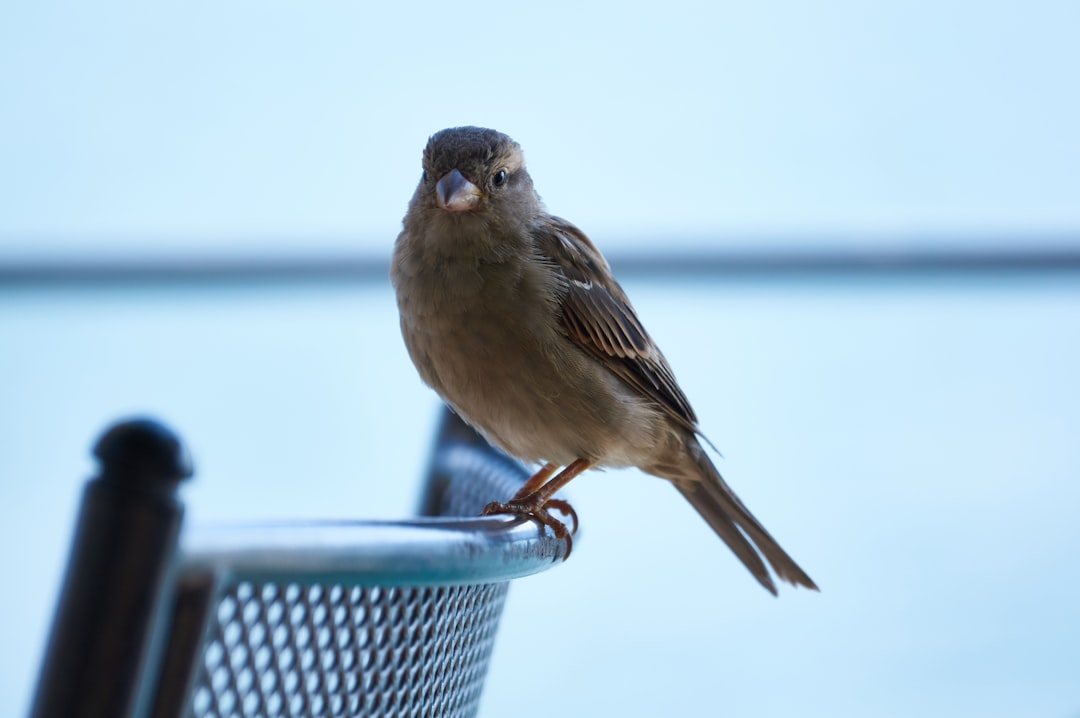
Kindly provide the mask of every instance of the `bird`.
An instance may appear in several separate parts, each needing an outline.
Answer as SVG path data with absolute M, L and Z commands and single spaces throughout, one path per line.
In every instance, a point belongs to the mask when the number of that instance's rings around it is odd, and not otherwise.
M 774 578 L 817 591 L 818 587 L 735 495 L 703 448 L 698 419 L 659 348 L 647 332 L 597 246 L 573 223 L 548 213 L 533 185 L 520 145 L 504 133 L 488 128 L 468 126 L 444 129 L 430 136 L 422 156 L 422 171 L 393 248 L 390 277 L 395 291 L 403 340 L 421 379 L 489 442 L 522 461 L 542 466 L 509 501 L 488 503 L 483 514 L 508 513 L 535 518 L 572 544 L 568 528 L 548 512 L 556 510 L 577 522 L 576 511 L 553 494 L 588 468 L 633 467 L 671 482 L 767 591 L 778 594 Z

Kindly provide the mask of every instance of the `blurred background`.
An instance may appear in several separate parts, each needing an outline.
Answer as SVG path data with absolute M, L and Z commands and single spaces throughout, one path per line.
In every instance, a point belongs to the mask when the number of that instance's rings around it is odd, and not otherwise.
M 0 546 L 0 714 L 25 714 L 45 643 L 93 439 L 109 421 L 139 412 L 159 416 L 186 436 L 199 472 L 185 492 L 189 523 L 276 518 L 399 518 L 413 513 L 439 404 L 419 382 L 402 346 L 387 270 L 391 245 L 420 172 L 420 153 L 430 133 L 461 123 L 495 127 L 519 140 L 548 208 L 580 225 L 605 252 L 724 457 L 719 466 L 748 505 L 823 589 L 768 596 L 667 484 L 631 471 L 586 474 L 570 487 L 584 532 L 568 564 L 514 585 L 500 632 L 481 715 L 957 716 L 1080 716 L 1080 441 L 1080 94 L 1080 6 L 1073 2 L 925 2 L 561 3 L 538 6 L 308 2 L 69 3 L 46 0 L 6 8 L 0 28 Z

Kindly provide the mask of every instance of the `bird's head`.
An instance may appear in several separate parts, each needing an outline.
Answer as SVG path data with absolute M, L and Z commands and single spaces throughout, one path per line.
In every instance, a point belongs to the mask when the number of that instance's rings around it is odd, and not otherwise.
M 524 156 L 519 145 L 508 136 L 494 130 L 476 127 L 460 127 L 442 130 L 431 137 L 423 154 L 423 171 L 415 199 L 426 209 L 461 218 L 480 215 L 488 220 L 531 217 L 539 211 L 540 204 L 525 166 Z

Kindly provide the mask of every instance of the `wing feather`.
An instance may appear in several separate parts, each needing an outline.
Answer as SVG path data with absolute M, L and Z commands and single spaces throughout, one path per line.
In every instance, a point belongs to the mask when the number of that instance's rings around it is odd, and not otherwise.
M 570 223 L 557 217 L 544 216 L 534 231 L 537 248 L 564 276 L 566 290 L 561 303 L 563 328 L 569 338 L 604 363 L 612 372 L 659 404 L 670 417 L 690 431 L 697 433 L 697 418 L 686 397 L 678 386 L 668 363 L 640 322 L 625 293 L 613 277 L 604 258 L 584 233 Z

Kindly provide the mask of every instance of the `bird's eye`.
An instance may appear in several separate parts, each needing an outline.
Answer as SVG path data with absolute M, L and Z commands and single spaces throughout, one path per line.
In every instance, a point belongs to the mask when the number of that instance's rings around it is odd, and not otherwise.
M 497 172 L 496 172 L 492 179 L 494 186 L 498 187 L 503 186 L 506 182 L 508 178 L 508 173 L 506 169 L 501 169 Z
M 426 183 L 428 179 L 428 174 L 426 170 L 422 171 L 421 181 Z

